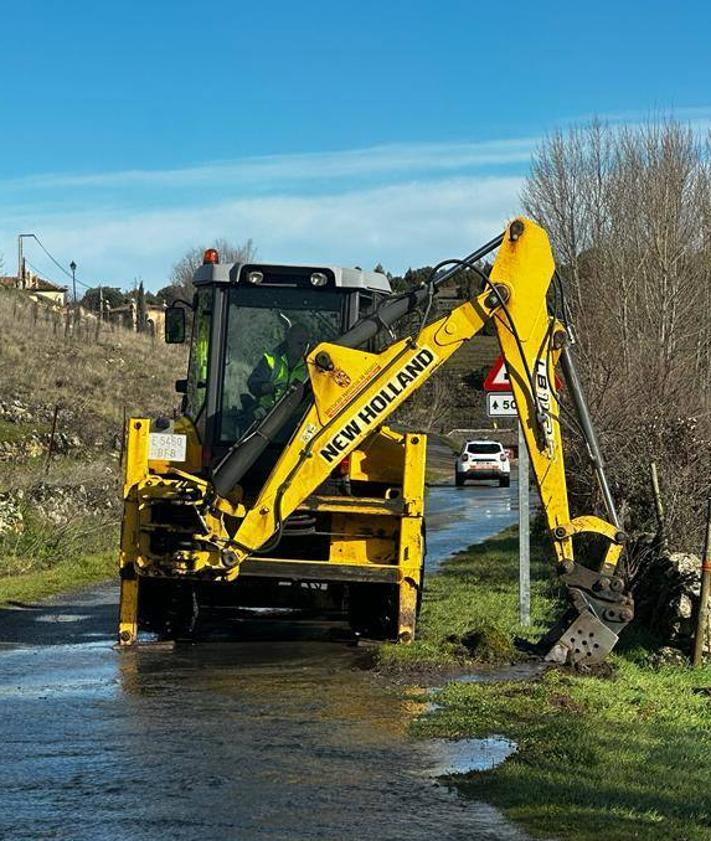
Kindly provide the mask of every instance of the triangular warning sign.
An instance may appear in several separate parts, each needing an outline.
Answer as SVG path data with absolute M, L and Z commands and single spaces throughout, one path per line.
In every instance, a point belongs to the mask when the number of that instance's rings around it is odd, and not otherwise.
M 498 391 L 507 392 L 511 391 L 511 386 L 503 355 L 499 355 L 497 359 L 484 380 L 483 387 L 485 391 Z
M 499 355 L 486 377 L 483 384 L 484 391 L 489 392 L 511 392 L 511 386 L 503 355 Z M 563 384 L 556 373 L 555 378 L 555 387 L 556 391 L 561 391 Z

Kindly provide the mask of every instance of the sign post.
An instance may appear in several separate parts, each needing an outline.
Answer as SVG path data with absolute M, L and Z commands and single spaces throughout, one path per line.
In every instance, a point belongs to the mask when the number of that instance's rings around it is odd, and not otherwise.
M 522 426 L 519 420 L 518 425 L 518 493 L 519 515 L 519 615 L 520 623 L 525 626 L 530 625 L 530 523 L 529 490 L 529 457 Z M 503 356 L 499 356 L 489 372 L 483 384 L 487 400 L 487 414 L 489 418 L 509 417 L 516 418 L 518 414 Z
M 529 495 L 529 457 L 522 426 L 519 420 L 518 427 L 518 492 L 519 514 L 519 616 L 521 624 L 525 626 L 530 625 L 530 518 Z

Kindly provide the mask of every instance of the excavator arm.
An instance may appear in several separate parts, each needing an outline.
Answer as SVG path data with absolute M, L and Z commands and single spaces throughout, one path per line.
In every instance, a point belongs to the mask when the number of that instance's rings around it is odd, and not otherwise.
M 559 575 L 568 590 L 572 610 L 546 638 L 547 658 L 561 662 L 598 662 L 613 648 L 620 630 L 632 619 L 632 601 L 624 592 L 623 580 L 614 574 L 625 538 L 617 525 L 591 515 L 571 518 L 568 504 L 558 399 L 555 388 L 555 367 L 568 339 L 565 327 L 548 312 L 547 295 L 555 267 L 546 231 L 525 218 L 515 220 L 505 231 L 485 292 L 424 327 L 415 335 L 392 343 L 380 353 L 372 353 L 340 343 L 321 343 L 306 358 L 313 401 L 258 496 L 230 540 L 213 535 L 214 542 L 221 542 L 229 579 L 238 576 L 241 562 L 279 538 L 283 523 L 331 474 L 340 462 L 356 449 L 468 341 L 492 319 L 503 353 L 548 527 L 552 538 Z M 605 550 L 597 571 L 575 563 L 572 538 L 579 533 L 594 533 L 604 540 Z M 216 470 L 215 487 L 222 497 L 235 485 L 233 465 L 240 459 L 239 447 Z

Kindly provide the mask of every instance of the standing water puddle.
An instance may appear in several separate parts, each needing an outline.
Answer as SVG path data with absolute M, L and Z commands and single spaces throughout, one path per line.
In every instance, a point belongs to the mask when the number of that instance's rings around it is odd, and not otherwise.
M 503 736 L 493 735 L 486 738 L 461 739 L 457 740 L 437 739 L 428 740 L 427 745 L 432 757 L 432 765 L 427 768 L 427 773 L 434 777 L 441 777 L 493 770 L 517 751 L 517 744 Z M 505 667 L 460 675 L 452 682 L 461 683 L 486 683 L 504 681 L 529 680 L 540 676 L 547 668 L 545 664 L 538 662 L 523 662 L 509 665 Z M 430 690 L 432 698 L 423 704 L 422 715 L 436 713 L 441 707 L 437 700 L 437 694 L 442 687 L 436 687 Z
M 488 738 L 455 740 L 436 739 L 428 741 L 428 748 L 431 752 L 433 765 L 427 770 L 432 776 L 439 777 L 491 770 L 502 763 L 518 749 L 516 743 L 501 736 L 493 736 Z

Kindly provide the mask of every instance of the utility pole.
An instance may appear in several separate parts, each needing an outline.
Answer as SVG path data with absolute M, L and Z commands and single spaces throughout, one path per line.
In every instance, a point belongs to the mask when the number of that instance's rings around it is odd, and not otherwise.
M 26 271 L 23 247 L 23 240 L 26 238 L 36 238 L 34 233 L 22 233 L 18 235 L 18 264 L 17 275 L 20 288 L 25 288 Z
M 75 308 L 77 303 L 76 284 L 75 274 L 77 265 L 73 259 L 70 264 L 71 274 L 72 272 L 73 292 L 73 299 Z

